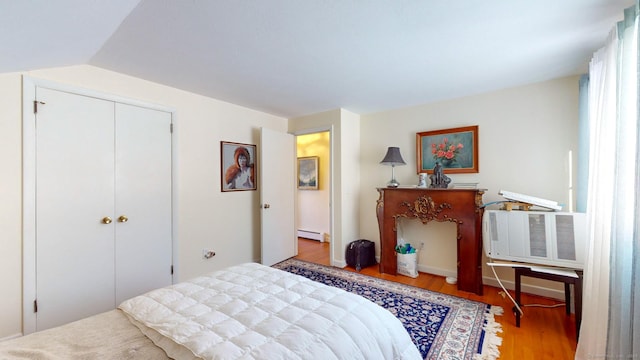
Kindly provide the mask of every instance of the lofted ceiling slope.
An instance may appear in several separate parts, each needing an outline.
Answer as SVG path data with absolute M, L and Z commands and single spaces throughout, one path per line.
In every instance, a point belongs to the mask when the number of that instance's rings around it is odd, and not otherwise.
M 500 0 L 396 0 L 353 1 L 349 0 L 117 0 L 0 0 L 0 43 L 3 49 L 0 59 L 0 73 L 70 65 L 89 64 L 280 116 L 290 118 L 340 108 L 363 114 L 422 104 L 583 73 L 593 52 L 602 46 L 615 21 L 621 18 L 623 8 L 633 5 L 633 0 L 548 0 L 526 1 Z

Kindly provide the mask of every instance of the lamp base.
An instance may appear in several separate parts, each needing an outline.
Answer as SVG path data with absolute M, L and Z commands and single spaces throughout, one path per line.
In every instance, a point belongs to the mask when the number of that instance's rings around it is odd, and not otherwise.
M 393 188 L 397 188 L 400 185 L 398 181 L 394 179 L 392 179 L 387 185 L 387 187 Z

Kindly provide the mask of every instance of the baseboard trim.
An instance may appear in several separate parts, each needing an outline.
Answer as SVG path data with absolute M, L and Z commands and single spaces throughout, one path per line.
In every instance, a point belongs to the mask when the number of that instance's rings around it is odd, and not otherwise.
M 565 297 L 564 290 L 559 290 L 522 283 L 521 286 L 521 291 L 525 293 L 564 301 Z M 445 269 L 418 264 L 418 271 L 421 272 L 444 277 L 457 277 L 457 272 Z M 485 285 L 501 288 L 498 282 L 494 277 L 484 276 L 483 279 L 483 284 Z M 506 289 L 515 291 L 515 282 L 511 281 L 501 280 Z M 334 260 L 332 266 L 342 268 L 348 266 L 344 260 Z M 379 264 L 379 257 L 376 258 Z
M 521 283 L 521 291 L 524 293 L 550 298 L 556 299 L 564 301 L 565 297 L 564 290 L 559 290 Z M 449 270 L 426 266 L 424 265 L 418 265 L 418 271 L 445 277 L 457 277 L 457 272 Z M 483 279 L 483 284 L 495 287 L 500 288 L 498 281 L 494 277 L 484 276 Z M 506 289 L 515 291 L 515 281 L 509 281 L 501 280 Z
M 324 233 L 314 231 L 299 229 L 297 231 L 297 236 L 302 238 L 320 241 L 320 242 L 324 242 L 325 238 L 325 237 Z
M 342 260 L 338 261 L 339 260 L 334 260 L 332 266 L 341 268 L 345 268 L 347 266 L 346 261 Z
M 530 285 L 522 283 L 521 286 L 521 291 L 525 293 L 560 300 L 564 301 L 565 297 L 564 290 L 559 290 L 542 287 L 540 286 Z M 482 282 L 486 285 L 497 287 L 499 288 L 500 286 L 498 282 L 495 278 L 491 277 L 484 277 Z M 509 290 L 515 291 L 515 281 L 509 281 L 501 280 L 504 286 Z
M 24 335 L 21 333 L 15 333 L 17 334 L 10 335 L 6 337 L 0 338 L 0 342 L 6 341 L 17 338 L 21 337 Z

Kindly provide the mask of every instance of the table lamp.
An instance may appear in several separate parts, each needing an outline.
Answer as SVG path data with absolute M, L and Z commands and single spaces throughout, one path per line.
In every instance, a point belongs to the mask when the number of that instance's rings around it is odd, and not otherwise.
M 395 178 L 394 169 L 396 165 L 406 165 L 401 155 L 398 147 L 388 147 L 387 153 L 383 159 L 380 164 L 386 165 L 390 165 L 392 169 L 392 176 L 390 182 L 386 185 L 389 187 L 395 188 L 399 186 L 398 182 Z

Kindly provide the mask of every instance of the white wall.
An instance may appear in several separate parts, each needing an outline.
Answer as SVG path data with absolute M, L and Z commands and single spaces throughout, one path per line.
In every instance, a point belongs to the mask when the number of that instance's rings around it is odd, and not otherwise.
M 362 195 L 361 176 L 362 172 L 361 163 L 361 127 L 360 116 L 345 110 L 341 110 L 341 135 L 338 140 L 340 144 L 341 152 L 341 161 L 340 165 L 341 181 L 339 192 L 341 197 L 342 241 L 342 247 L 338 248 L 334 247 L 334 257 L 344 259 L 346 246 L 351 242 L 361 238 L 360 223 L 359 219 L 362 211 L 366 212 L 369 209 L 360 207 L 360 199 Z
M 259 259 L 259 192 L 221 193 L 220 188 L 220 140 L 257 144 L 261 126 L 280 131 L 294 131 L 331 127 L 334 147 L 332 206 L 334 213 L 332 262 L 338 266 L 344 266 L 344 250 L 349 241 L 367 237 L 379 243 L 378 225 L 375 215 L 376 187 L 384 186 L 390 177 L 390 168 L 378 165 L 388 146 L 399 146 L 408 165 L 396 168 L 396 177 L 403 184 L 417 184 L 415 165 L 415 134 L 419 132 L 470 125 L 479 125 L 480 173 L 452 175 L 453 181 L 476 182 L 486 189 L 485 202 L 499 200 L 498 190 L 504 189 L 569 203 L 569 184 L 568 151 L 576 149 L 578 77 L 572 77 L 460 99 L 362 116 L 340 109 L 289 120 L 277 117 L 206 97 L 89 66 L 76 66 L 27 72 L 31 76 L 176 108 L 177 120 L 176 133 L 178 160 L 178 281 L 232 264 Z M 0 170 L 0 285 L 3 294 L 0 298 L 0 338 L 20 333 L 22 305 L 21 172 L 21 73 L 0 74 Z M 446 274 L 455 271 L 455 229 L 419 225 L 403 227 L 408 241 L 418 243 L 424 240 L 428 249 L 420 255 L 420 267 Z M 212 248 L 218 255 L 207 262 L 201 258 L 202 248 Z M 501 277 L 512 278 L 511 271 L 503 271 Z M 542 281 L 541 286 L 557 287 Z M 484 275 L 489 277 L 490 271 L 485 268 Z
M 416 133 L 427 131 L 474 125 L 479 125 L 479 174 L 451 174 L 452 182 L 478 182 L 480 188 L 488 189 L 483 197 L 485 203 L 504 199 L 497 192 L 503 189 L 558 201 L 567 205 L 563 210 L 569 210 L 571 203 L 569 187 L 575 184 L 575 173 L 578 125 L 578 77 L 569 77 L 541 83 L 448 101 L 361 116 L 361 165 L 360 230 L 362 237 L 376 241 L 379 254 L 379 236 L 375 211 L 378 194 L 375 187 L 384 187 L 391 175 L 388 167 L 379 164 L 389 146 L 398 146 L 407 165 L 396 167 L 395 174 L 400 184 L 417 185 L 416 154 Z M 423 225 L 417 221 L 406 221 L 402 226 L 405 240 L 417 246 L 424 241 L 425 247 L 419 258 L 420 270 L 447 275 L 456 275 L 456 253 L 455 226 L 449 224 Z M 501 271 L 501 278 L 514 279 L 511 269 Z M 573 151 L 573 168 L 569 168 L 569 151 Z M 485 267 L 483 272 L 486 277 L 493 277 L 491 271 Z M 557 289 L 554 282 L 537 283 Z M 574 184 L 570 184 L 570 171 L 574 174 Z
M 324 131 L 325 132 L 314 133 L 297 136 L 297 157 L 303 157 L 318 156 L 318 190 L 298 190 L 297 203 L 297 228 L 304 230 L 322 233 L 323 234 L 330 234 L 330 210 L 329 206 L 330 202 L 330 132 Z
M 274 116 L 195 94 L 89 66 L 69 67 L 31 71 L 24 74 L 37 78 L 158 104 L 174 108 L 177 116 L 174 138 L 177 142 L 178 182 L 177 207 L 178 229 L 177 280 L 182 280 L 233 264 L 260 259 L 259 191 L 220 192 L 220 140 L 254 144 L 259 144 L 259 127 L 266 127 L 283 132 L 287 131 L 287 120 Z M 22 142 L 21 123 L 21 73 L 0 74 L 0 96 L 2 103 L 0 110 L 0 196 L 0 286 L 2 290 L 0 301 L 0 338 L 21 333 L 22 291 L 21 184 L 21 152 Z M 202 260 L 203 248 L 211 248 L 218 254 L 211 260 Z
M 22 295 L 22 243 L 21 239 L 22 225 L 22 179 L 21 175 L 22 167 L 22 161 L 21 154 L 22 150 L 21 93 L 21 77 L 16 74 L 0 74 L 0 97 L 1 101 L 0 112 L 0 275 L 0 286 L 2 293 L 0 298 L 0 338 L 21 333 Z

